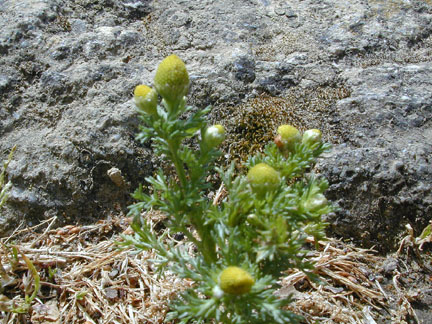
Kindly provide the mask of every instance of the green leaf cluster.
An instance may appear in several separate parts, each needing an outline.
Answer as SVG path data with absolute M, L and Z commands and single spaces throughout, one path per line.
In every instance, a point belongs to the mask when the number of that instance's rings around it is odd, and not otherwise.
M 254 192 L 246 176 L 236 173 L 234 163 L 226 170 L 214 166 L 220 153 L 216 148 L 208 146 L 202 136 L 208 127 L 205 117 L 210 111 L 210 107 L 200 110 L 187 106 L 183 97 L 175 106 L 168 106 L 164 100 L 157 106 L 156 113 L 149 114 L 142 110 L 138 111 L 142 124 L 137 139 L 143 142 L 150 141 L 155 154 L 171 162 L 175 169 L 175 175 L 164 174 L 161 170 L 154 176 L 146 179 L 153 189 L 146 193 L 141 185 L 132 196 L 138 201 L 130 207 L 130 214 L 135 218 L 132 225 L 135 235 L 124 237 L 123 245 L 133 245 L 139 250 L 153 249 L 158 257 L 153 261 L 161 275 L 168 269 L 180 276 L 194 281 L 194 287 L 183 294 L 172 304 L 167 320 L 175 319 L 182 323 L 209 323 L 212 319 L 225 323 L 296 323 L 300 318 L 285 309 L 291 300 L 278 298 L 275 293 L 278 288 L 278 280 L 284 271 L 293 266 L 310 273 L 314 265 L 306 259 L 307 237 L 313 237 L 315 241 L 324 238 L 325 224 L 320 217 L 333 209 L 322 196 L 328 185 L 326 180 L 310 173 L 316 159 L 330 147 L 320 141 L 311 145 L 297 143 L 292 152 L 284 153 L 273 143 L 266 145 L 264 153 L 250 157 L 245 165 L 249 168 L 263 162 L 278 171 L 281 180 L 279 186 L 263 194 Z M 249 293 L 233 295 L 220 290 L 219 274 L 228 266 L 237 266 L 251 274 L 255 281 Z M 220 203 L 215 205 L 207 198 L 210 186 L 206 179 L 214 173 L 218 173 L 227 194 Z M 167 230 L 164 234 L 156 234 L 147 215 L 150 210 L 158 210 L 167 215 L 165 223 Z M 184 234 L 187 241 L 195 245 L 195 252 L 191 253 L 185 244 L 178 245 L 166 237 L 168 232 Z M 197 146 L 187 145 L 192 137 Z

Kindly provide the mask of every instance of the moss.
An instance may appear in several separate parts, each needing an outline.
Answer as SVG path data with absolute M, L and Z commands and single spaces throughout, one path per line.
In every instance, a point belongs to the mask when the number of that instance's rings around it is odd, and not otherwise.
M 323 59 L 322 55 L 327 55 L 324 53 L 310 50 L 314 48 L 319 48 L 319 45 L 312 35 L 301 30 L 296 29 L 295 31 L 291 32 L 286 30 L 279 35 L 275 36 L 273 40 L 269 42 L 268 38 L 261 41 L 261 43 L 254 47 L 254 50 L 259 60 L 274 62 L 274 54 L 277 53 L 285 55 L 283 56 L 288 56 L 296 52 L 301 52 L 308 53 L 308 58 L 312 61 L 319 59 Z
M 411 3 L 404 0 L 369 0 L 370 9 L 372 16 L 376 16 L 387 20 L 392 18 L 395 16 L 402 15 L 404 11 L 409 9 L 413 6 Z M 431 1 L 429 0 L 422 0 L 425 2 Z
M 67 17 L 63 16 L 57 16 L 56 18 L 56 22 L 61 29 L 66 32 L 70 32 L 72 29 L 71 25 Z
M 405 48 L 402 47 L 395 51 L 388 51 L 384 49 L 373 51 L 366 53 L 359 53 L 351 57 L 353 64 L 364 69 L 369 67 L 382 65 L 388 63 L 393 64 L 393 63 L 405 65 L 408 64 L 415 64 L 429 62 L 432 60 L 432 34 L 424 38 L 417 38 L 409 39 L 410 46 Z
M 233 107 L 223 107 L 216 110 L 217 117 L 214 121 L 221 122 L 222 120 L 227 131 L 227 139 L 224 143 L 222 148 L 228 161 L 235 159 L 240 162 L 244 162 L 249 154 L 262 150 L 263 144 L 273 141 L 278 127 L 283 124 L 288 124 L 294 126 L 301 132 L 313 128 L 321 129 L 324 140 L 336 143 L 340 141 L 345 135 L 335 130 L 328 121 L 338 116 L 333 106 L 337 101 L 350 96 L 350 91 L 345 86 L 335 86 L 321 87 L 307 90 L 301 89 L 292 89 L 285 97 L 275 97 L 264 95 L 252 99 L 243 104 Z

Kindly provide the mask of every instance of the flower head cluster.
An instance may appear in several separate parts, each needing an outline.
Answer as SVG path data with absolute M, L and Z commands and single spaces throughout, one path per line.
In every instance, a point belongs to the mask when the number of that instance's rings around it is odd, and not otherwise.
M 318 193 L 314 195 L 305 200 L 302 204 L 302 206 L 306 212 L 315 212 L 328 206 L 328 202 L 326 198 L 323 194 L 319 193 Z
M 206 129 L 203 136 L 203 140 L 207 146 L 211 148 L 219 146 L 224 140 L 225 138 L 225 129 L 222 125 L 218 124 L 209 127 Z
M 150 115 L 151 115 L 155 114 L 157 110 L 157 106 L 158 96 L 155 90 L 145 85 L 137 85 L 134 91 L 134 100 L 137 107 L 142 111 Z
M 251 168 L 248 173 L 247 176 L 248 179 L 253 191 L 260 195 L 263 195 L 268 192 L 277 189 L 280 184 L 280 176 L 278 172 L 272 167 L 265 163 L 259 163 Z
M 134 100 L 137 107 L 145 113 L 152 115 L 156 113 L 157 109 L 158 94 L 161 95 L 169 110 L 172 110 L 177 107 L 187 93 L 189 86 L 189 76 L 184 63 L 180 58 L 175 55 L 170 55 L 163 60 L 159 65 L 154 80 L 154 84 L 155 90 L 145 85 L 138 85 L 134 91 Z
M 298 130 L 294 127 L 290 125 L 282 125 L 278 127 L 277 132 L 278 136 L 274 139 L 276 144 L 282 151 L 293 152 L 296 144 L 300 143 L 302 138 Z
M 157 91 L 170 106 L 177 103 L 187 94 L 189 87 L 189 76 L 185 65 L 183 61 L 175 55 L 170 55 L 163 60 L 159 65 L 154 80 L 154 84 Z
M 302 138 L 302 143 L 310 147 L 315 144 L 317 144 L 321 143 L 322 138 L 322 134 L 320 130 L 318 129 L 312 129 L 305 131 Z
M 211 108 L 195 109 L 186 105 L 186 95 L 189 88 L 189 76 L 183 61 L 174 55 L 170 55 L 159 64 L 154 80 L 154 89 L 145 85 L 138 85 L 134 92 L 134 100 L 143 123 L 137 138 L 143 142 L 150 142 L 155 155 L 160 156 L 174 168 L 167 175 L 161 170 L 154 176 L 145 179 L 152 186 L 151 193 L 146 193 L 145 186 L 140 186 L 132 196 L 139 201 L 130 207 L 134 236 L 125 237 L 124 245 L 133 245 L 140 249 L 153 249 L 156 254 L 154 263 L 161 274 L 168 268 L 183 278 L 191 279 L 195 283 L 171 308 L 167 321 L 174 320 L 179 324 L 212 322 L 223 323 L 297 323 L 298 317 L 287 311 L 288 299 L 281 299 L 275 293 L 278 288 L 277 279 L 290 266 L 305 270 L 310 268 L 304 249 L 306 237 L 311 236 L 318 240 L 323 237 L 324 224 L 320 216 L 332 210 L 323 193 L 327 185 L 325 180 L 314 178 L 311 171 L 317 157 L 329 147 L 321 142 L 321 132 L 315 128 L 301 133 L 292 125 L 282 125 L 278 128 L 275 143 L 268 144 L 262 153 L 248 158 L 249 171 L 246 176 L 238 176 L 234 162 L 227 171 L 214 165 L 221 153 L 216 148 L 225 140 L 226 132 L 222 124 L 207 125 L 206 117 Z M 166 216 L 166 226 L 169 231 L 182 233 L 195 247 L 195 253 L 190 254 L 184 249 L 173 246 L 166 237 L 155 232 L 152 224 L 143 213 L 149 210 L 161 210 Z M 212 179 L 216 171 L 223 184 L 226 194 L 216 206 L 208 197 L 210 186 L 208 179 Z M 159 94 L 162 98 L 162 105 L 158 106 Z
M 293 154 L 296 149 L 296 145 L 300 144 L 300 143 L 312 149 L 318 147 L 322 140 L 322 135 L 320 130 L 316 129 L 310 129 L 306 131 L 301 135 L 298 129 L 291 125 L 280 125 L 277 130 L 277 135 L 274 140 L 276 145 L 284 155 Z
M 255 282 L 254 278 L 246 271 L 236 266 L 231 266 L 224 269 L 221 273 L 219 279 L 219 285 L 222 290 L 226 293 L 237 295 L 242 295 L 248 293 L 251 289 Z

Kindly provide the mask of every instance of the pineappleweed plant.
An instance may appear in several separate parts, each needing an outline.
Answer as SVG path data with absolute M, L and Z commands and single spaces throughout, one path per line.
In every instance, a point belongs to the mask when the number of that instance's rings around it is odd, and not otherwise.
M 314 176 L 310 171 L 319 155 L 329 149 L 329 145 L 322 143 L 320 130 L 311 129 L 302 134 L 293 126 L 283 125 L 278 128 L 275 142 L 266 145 L 264 153 L 249 157 L 246 166 L 249 170 L 246 175 L 238 175 L 233 164 L 226 170 L 215 166 L 215 161 L 221 154 L 217 148 L 225 138 L 225 128 L 221 125 L 208 125 L 205 119 L 211 108 L 198 109 L 186 105 L 186 96 L 189 86 L 189 77 L 184 62 L 173 54 L 165 58 L 158 67 L 154 80 L 154 88 L 140 84 L 134 90 L 134 100 L 142 123 L 137 139 L 142 142 L 150 141 L 155 154 L 164 158 L 174 166 L 175 174 L 166 174 L 160 169 L 155 176 L 145 178 L 152 188 L 150 193 L 144 192 L 142 185 L 132 195 L 138 201 L 129 207 L 133 220 L 134 236 L 124 236 L 123 245 L 136 247 L 138 251 L 153 249 L 158 257 L 153 261 L 161 275 L 168 270 L 194 282 L 194 287 L 186 291 L 172 303 L 166 320 L 181 323 L 207 323 L 211 322 L 234 323 L 297 323 L 300 317 L 286 310 L 290 298 L 278 298 L 275 293 L 279 287 L 278 280 L 288 267 L 296 267 L 310 274 L 314 265 L 306 259 L 306 237 L 313 237 L 317 240 L 323 238 L 325 224 L 320 217 L 332 210 L 323 193 L 328 186 L 325 179 Z M 158 210 L 166 215 L 166 233 L 182 232 L 186 240 L 194 244 L 196 250 L 192 253 L 185 248 L 186 244 L 177 244 L 163 235 L 155 233 L 146 213 L 152 210 Z M 218 205 L 213 205 L 207 196 L 212 187 L 206 180 L 208 175 L 218 173 L 228 194 Z M 192 142 L 191 137 L 197 145 L 185 145 Z

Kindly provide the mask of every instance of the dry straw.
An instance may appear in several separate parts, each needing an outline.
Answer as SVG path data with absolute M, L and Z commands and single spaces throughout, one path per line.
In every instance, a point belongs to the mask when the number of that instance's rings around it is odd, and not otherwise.
M 150 252 L 134 253 L 130 250 L 119 250 L 114 242 L 120 239 L 119 233 L 128 233 L 130 219 L 123 217 L 116 217 L 87 226 L 69 226 L 53 229 L 54 218 L 32 228 L 18 229 L 10 236 L 1 240 L 1 257 L 3 291 L 0 297 L 1 323 L 126 323 L 163 323 L 170 301 L 186 288 L 191 287 L 194 283 L 181 280 L 171 273 L 166 273 L 163 279 L 154 274 L 151 260 L 155 256 Z M 281 281 L 282 288 L 278 291 L 280 298 L 292 294 L 294 301 L 290 306 L 291 310 L 304 316 L 304 323 L 342 323 L 371 324 L 380 323 L 383 314 L 400 323 L 414 312 L 398 282 L 397 273 L 393 281 L 397 294 L 391 298 L 371 273 L 375 265 L 383 260 L 371 251 L 358 248 L 330 238 L 327 242 L 319 242 L 317 250 L 311 250 L 309 257 L 317 263 L 314 272 L 319 277 L 320 283 L 311 280 L 303 273 L 294 269 L 287 270 L 286 275 Z M 22 257 L 13 255 L 13 246 L 17 246 L 35 266 L 40 276 L 41 289 L 27 313 L 20 314 L 9 311 L 24 302 L 24 295 L 32 293 L 33 279 Z M 155 213 L 151 215 L 155 230 L 164 231 L 163 216 Z M 396 309 L 388 305 L 395 296 L 398 301 Z M 176 241 L 173 236 L 167 235 L 167 239 Z M 177 240 L 177 244 L 190 244 Z M 190 254 L 194 247 L 189 246 Z

